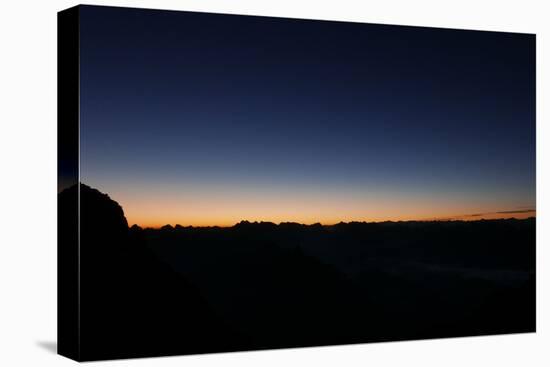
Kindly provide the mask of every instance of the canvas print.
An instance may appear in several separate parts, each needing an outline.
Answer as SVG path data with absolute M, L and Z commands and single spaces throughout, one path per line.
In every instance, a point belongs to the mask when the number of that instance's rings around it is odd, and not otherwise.
M 253 350 L 535 332 L 536 163 L 535 150 L 535 35 L 527 34 L 93 6 L 80 6 L 59 12 L 59 185 L 58 189 L 59 235 L 59 353 L 77 360 L 90 360 Z

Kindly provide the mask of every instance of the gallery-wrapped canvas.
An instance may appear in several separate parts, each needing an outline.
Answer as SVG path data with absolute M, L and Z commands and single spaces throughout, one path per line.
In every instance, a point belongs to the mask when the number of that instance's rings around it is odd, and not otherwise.
M 58 353 L 78 361 L 284 348 L 530 332 L 535 332 L 536 187 L 535 183 L 535 35 L 524 34 L 110 7 L 78 6 L 58 13 Z

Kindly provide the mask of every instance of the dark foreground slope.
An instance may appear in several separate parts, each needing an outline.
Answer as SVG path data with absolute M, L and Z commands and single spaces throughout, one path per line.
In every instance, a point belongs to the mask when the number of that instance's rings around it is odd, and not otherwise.
M 199 291 L 185 279 L 156 258 L 154 254 L 141 243 L 130 241 L 127 223 L 121 207 L 106 195 L 85 185 L 80 185 L 80 269 L 79 274 L 80 286 L 78 298 L 80 306 L 79 323 L 79 360 L 107 359 L 174 354 L 210 352 L 221 350 L 232 350 L 243 343 L 239 336 L 230 332 L 221 319 L 216 317 Z M 59 206 L 71 206 L 78 197 L 78 190 L 75 186 L 60 193 Z
M 305 346 L 535 331 L 535 219 L 458 222 L 352 223 L 332 226 L 243 222 L 231 228 L 164 227 L 160 229 L 142 229 L 134 225 L 129 230 L 120 205 L 99 192 L 81 184 L 81 342 L 83 359 L 92 359 Z M 61 193 L 60 206 L 76 200 L 76 187 Z

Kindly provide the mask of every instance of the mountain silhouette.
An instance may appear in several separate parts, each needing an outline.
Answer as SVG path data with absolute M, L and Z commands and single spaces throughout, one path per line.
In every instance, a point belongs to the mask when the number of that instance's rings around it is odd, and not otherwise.
M 80 296 L 60 300 L 59 350 L 74 348 L 70 343 L 75 338 L 81 342 L 78 359 L 84 360 L 324 345 L 535 331 L 535 219 L 428 222 L 340 223 L 334 226 L 242 221 L 232 227 L 189 227 L 166 225 L 158 229 L 129 227 L 122 208 L 107 195 L 80 183 L 59 194 L 59 222 L 67 224 L 59 234 L 60 258 L 59 271 L 60 293 Z M 80 247 L 75 243 L 80 228 Z M 76 218 L 80 201 L 80 223 Z M 80 284 L 72 275 L 79 273 Z
M 229 333 L 221 320 L 217 319 L 198 290 L 168 266 L 162 262 L 139 241 L 131 240 L 127 222 L 121 207 L 106 195 L 81 183 L 79 191 L 75 185 L 59 194 L 60 212 L 65 212 L 60 208 L 73 206 L 80 199 L 80 246 L 79 328 L 80 350 L 78 360 L 105 359 L 189 353 L 197 353 L 232 349 L 232 345 L 239 339 L 237 335 Z

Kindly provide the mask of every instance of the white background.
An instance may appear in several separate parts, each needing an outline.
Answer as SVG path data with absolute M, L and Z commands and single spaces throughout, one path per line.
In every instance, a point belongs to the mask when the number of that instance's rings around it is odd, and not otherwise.
M 71 1 L 4 1 L 0 7 L 0 286 L 0 366 L 36 366 L 71 365 L 75 363 L 54 353 L 56 336 L 56 25 L 56 12 L 77 4 Z M 549 207 L 549 146 L 548 107 L 543 102 L 549 99 L 550 36 L 548 14 L 544 6 L 545 1 L 486 1 L 480 0 L 434 1 L 414 0 L 373 2 L 340 0 L 323 3 L 319 1 L 282 0 L 120 1 L 93 1 L 97 4 L 323 19 L 346 20 L 365 22 L 537 33 L 537 242 L 538 294 L 537 333 L 518 335 L 372 344 L 259 352 L 251 352 L 99 362 L 100 366 L 176 366 L 268 366 L 297 365 L 336 366 L 549 366 L 550 334 L 548 311 L 548 250 L 550 236 Z

